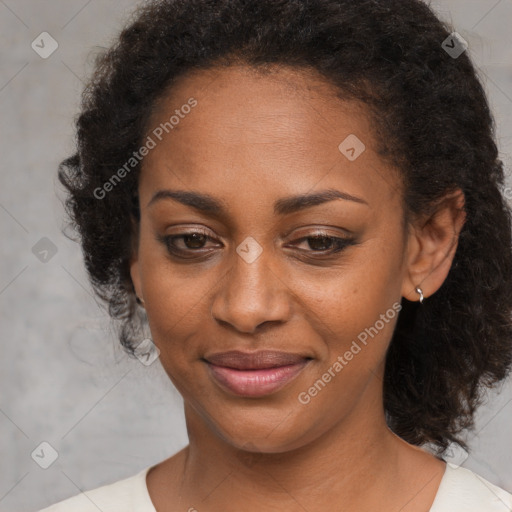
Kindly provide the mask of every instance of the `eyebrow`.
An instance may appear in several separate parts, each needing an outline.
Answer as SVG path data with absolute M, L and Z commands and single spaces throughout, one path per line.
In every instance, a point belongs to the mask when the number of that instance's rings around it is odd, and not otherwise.
M 333 189 L 327 189 L 316 193 L 291 196 L 279 199 L 274 204 L 274 214 L 282 216 L 338 199 L 340 199 L 368 205 L 368 203 L 363 199 L 341 191 Z M 148 207 L 159 201 L 167 199 L 174 200 L 186 206 L 189 206 L 202 213 L 218 217 L 227 216 L 227 210 L 224 202 L 217 199 L 207 194 L 190 191 L 175 190 L 163 189 L 156 192 L 147 205 Z

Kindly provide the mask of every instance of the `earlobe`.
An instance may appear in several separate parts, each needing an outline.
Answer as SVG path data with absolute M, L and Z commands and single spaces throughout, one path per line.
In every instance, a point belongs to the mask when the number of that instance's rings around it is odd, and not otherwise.
M 459 236 L 466 218 L 466 213 L 464 209 L 464 193 L 458 189 L 446 195 L 437 204 L 433 213 L 416 221 L 409 234 L 407 268 L 402 287 L 402 296 L 411 301 L 418 301 L 422 295 L 426 298 L 435 293 L 441 286 L 449 273 L 457 248 Z

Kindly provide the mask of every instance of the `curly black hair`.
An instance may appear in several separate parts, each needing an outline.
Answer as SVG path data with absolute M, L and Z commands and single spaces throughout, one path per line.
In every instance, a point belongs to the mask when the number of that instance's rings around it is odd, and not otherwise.
M 403 200 L 406 219 L 434 211 L 440 198 L 459 187 L 464 192 L 466 217 L 450 272 L 440 289 L 421 304 L 403 299 L 400 315 L 386 356 L 383 399 L 388 425 L 397 435 L 413 445 L 431 445 L 440 456 L 453 441 L 468 450 L 461 432 L 474 427 L 474 411 L 483 401 L 483 390 L 494 386 L 506 377 L 512 365 L 512 268 L 511 211 L 503 195 L 504 173 L 495 140 L 495 123 L 480 79 L 466 51 L 457 56 L 449 53 L 445 45 L 455 46 L 451 28 L 420 0 L 160 0 L 146 2 L 137 9 L 111 48 L 97 57 L 95 70 L 83 93 L 81 111 L 77 119 L 77 152 L 60 163 L 58 176 L 68 193 L 65 205 L 72 226 L 78 234 L 91 284 L 117 322 L 121 345 L 131 355 L 146 318 L 136 302 L 129 267 L 138 219 L 137 189 L 140 161 L 107 190 L 105 186 L 137 151 L 145 139 L 151 114 L 179 77 L 191 71 L 242 63 L 263 70 L 273 65 L 316 71 L 344 97 L 363 102 L 371 114 L 380 155 L 399 170 L 404 185 Z

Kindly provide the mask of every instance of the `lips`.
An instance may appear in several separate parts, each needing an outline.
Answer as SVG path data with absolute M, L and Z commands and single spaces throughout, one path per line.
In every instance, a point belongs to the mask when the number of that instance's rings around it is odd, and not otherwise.
M 238 351 L 229 351 L 231 352 L 218 353 L 207 357 L 206 360 L 214 365 L 241 370 L 253 370 L 266 369 L 297 364 L 301 363 L 307 358 L 301 355 L 282 352 L 270 351 L 262 351 L 253 353 L 249 353 Z
M 261 351 L 252 353 L 236 351 L 211 354 L 204 359 L 209 369 L 209 374 L 218 385 L 223 389 L 240 396 L 253 397 L 260 397 L 274 393 L 282 388 L 298 375 L 311 359 L 310 357 L 291 353 L 271 351 Z

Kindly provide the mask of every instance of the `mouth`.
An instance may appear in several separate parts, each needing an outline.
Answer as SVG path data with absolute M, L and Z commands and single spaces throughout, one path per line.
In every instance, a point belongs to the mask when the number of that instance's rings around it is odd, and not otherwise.
M 238 351 L 223 352 L 204 357 L 203 361 L 207 364 L 210 376 L 221 388 L 238 396 L 251 397 L 260 397 L 275 393 L 299 375 L 312 358 L 303 355 L 272 351 L 263 351 L 251 353 Z

